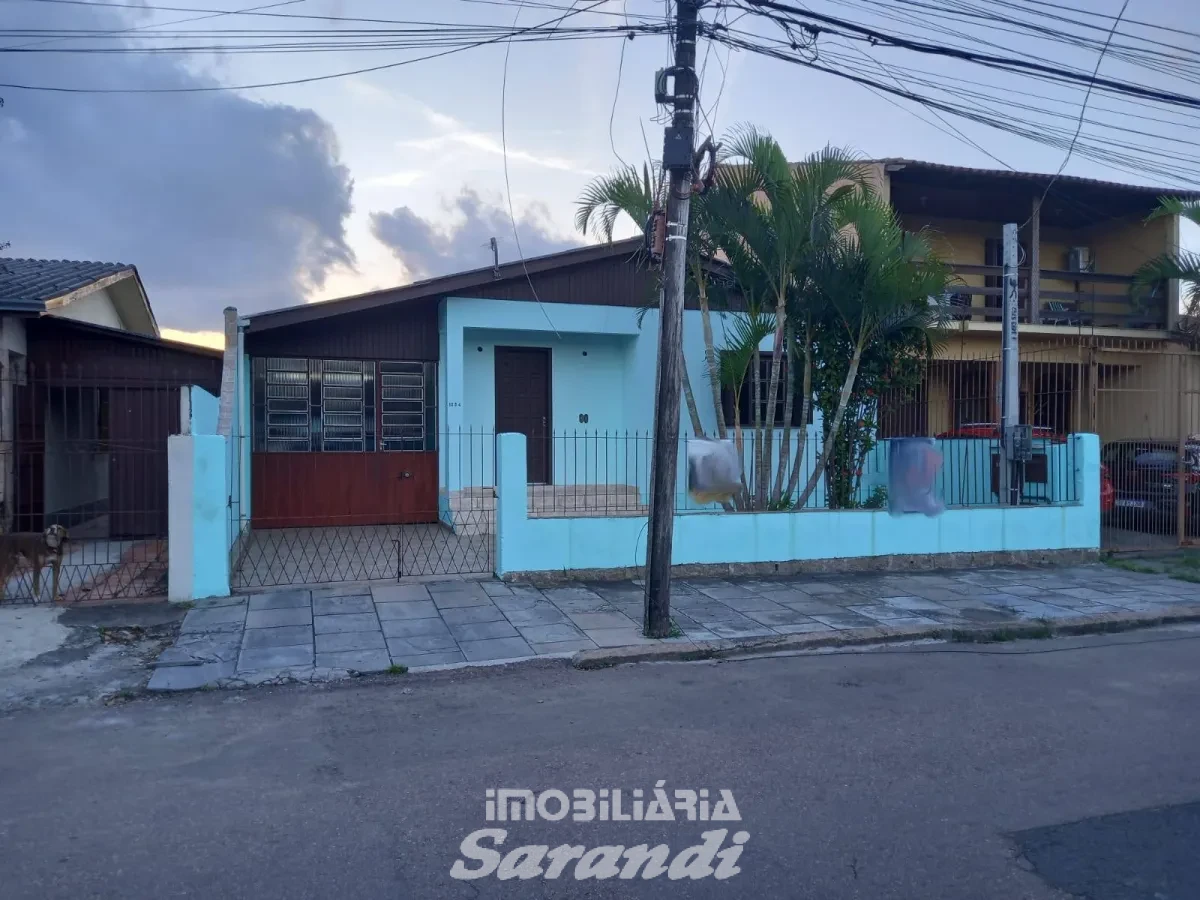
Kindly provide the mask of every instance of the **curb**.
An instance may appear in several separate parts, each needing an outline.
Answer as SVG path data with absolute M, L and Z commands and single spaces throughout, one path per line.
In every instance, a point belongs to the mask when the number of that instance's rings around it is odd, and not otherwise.
M 976 643 L 1119 632 L 1151 627 L 1200 621 L 1200 603 L 1188 603 L 1150 612 L 1114 612 L 1051 620 L 1028 620 L 990 625 L 950 626 L 880 626 L 830 633 L 803 634 L 710 641 L 678 642 L 580 651 L 571 659 L 572 667 L 585 670 L 604 668 L 631 663 L 718 659 L 734 656 L 894 643 L 928 639 L 957 642 Z

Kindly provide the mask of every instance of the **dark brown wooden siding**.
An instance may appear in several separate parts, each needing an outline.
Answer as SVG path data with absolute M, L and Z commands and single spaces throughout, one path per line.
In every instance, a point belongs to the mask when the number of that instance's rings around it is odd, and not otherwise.
M 45 383 L 87 383 L 95 386 L 140 383 L 150 386 L 175 386 L 194 384 L 217 396 L 220 390 L 222 361 L 220 355 L 189 350 L 130 336 L 102 334 L 51 316 L 27 321 L 27 356 L 30 380 Z
M 420 300 L 372 310 L 345 314 L 260 332 L 248 332 L 245 338 L 246 352 L 253 357 L 281 356 L 294 357 L 435 361 L 439 359 L 438 298 L 425 298 Z
M 636 259 L 621 256 L 532 274 L 529 278 L 522 277 L 498 281 L 473 289 L 456 292 L 454 296 L 511 300 L 540 300 L 545 303 L 590 304 L 638 308 L 653 302 L 657 291 L 657 274 Z

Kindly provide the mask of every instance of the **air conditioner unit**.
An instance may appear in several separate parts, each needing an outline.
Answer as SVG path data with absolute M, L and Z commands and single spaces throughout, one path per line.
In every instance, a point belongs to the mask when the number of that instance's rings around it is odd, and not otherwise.
M 1073 247 L 1068 250 L 1066 267 L 1068 271 L 1080 273 L 1088 273 L 1093 271 L 1094 260 L 1091 248 L 1087 247 Z

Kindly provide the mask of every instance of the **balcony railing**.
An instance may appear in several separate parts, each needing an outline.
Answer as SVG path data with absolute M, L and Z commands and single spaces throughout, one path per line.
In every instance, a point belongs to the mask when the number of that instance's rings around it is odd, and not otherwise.
M 1168 327 L 1166 292 L 1161 288 L 1136 299 L 1132 295 L 1133 277 L 1125 275 L 1040 269 L 1037 309 L 1033 308 L 1030 289 L 1031 269 L 1022 266 L 1018 271 L 1018 298 L 1021 323 L 1078 327 L 1098 327 L 1163 330 Z M 1002 298 L 1002 267 L 964 264 L 951 264 L 960 281 L 948 291 L 954 318 L 961 320 L 998 322 L 1001 316 Z

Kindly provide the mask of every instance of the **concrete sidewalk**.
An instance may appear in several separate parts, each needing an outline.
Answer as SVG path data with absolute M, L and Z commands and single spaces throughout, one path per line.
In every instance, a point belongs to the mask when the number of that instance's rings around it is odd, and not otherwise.
M 1161 575 L 1133 573 L 1096 564 L 1066 568 L 1018 568 L 906 574 L 800 576 L 727 580 L 685 579 L 673 582 L 672 612 L 679 635 L 658 642 L 641 635 L 642 587 L 636 581 L 543 588 L 490 581 L 443 581 L 426 584 L 346 585 L 333 588 L 293 589 L 201 602 L 186 615 L 178 641 L 160 656 L 150 690 L 178 690 L 287 681 L 325 680 L 405 666 L 413 670 L 468 664 L 492 664 L 608 648 L 677 645 L 682 649 L 724 639 L 752 640 L 804 634 L 867 633 L 888 625 L 900 629 L 993 626 L 1040 620 L 1063 621 L 1113 613 L 1156 613 L 1200 602 L 1200 586 Z

